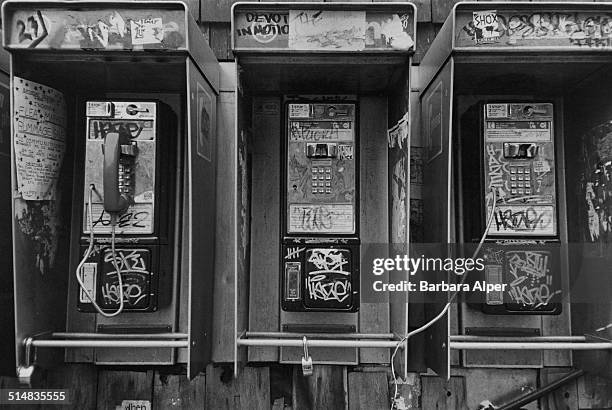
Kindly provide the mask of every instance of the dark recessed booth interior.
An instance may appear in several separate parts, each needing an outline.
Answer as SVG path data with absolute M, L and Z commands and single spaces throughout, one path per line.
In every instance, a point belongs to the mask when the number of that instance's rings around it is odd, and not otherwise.
M 171 108 L 165 121 L 171 124 L 163 137 L 174 143 L 165 145 L 167 166 L 179 171 L 162 183 L 171 191 L 172 201 L 165 204 L 168 209 L 181 214 L 184 203 L 185 188 L 183 164 L 186 160 L 185 115 L 185 102 L 186 82 L 184 57 L 156 59 L 155 57 L 132 59 L 119 56 L 109 57 L 92 56 L 84 59 L 79 55 L 62 55 L 59 61 L 51 54 L 47 56 L 29 55 L 14 58 L 13 75 L 55 88 L 64 94 L 67 106 L 66 150 L 58 184 L 61 194 L 58 209 L 62 228 L 58 233 L 56 260 L 52 268 L 56 272 L 44 276 L 53 278 L 52 283 L 31 281 L 34 288 L 41 286 L 37 293 L 42 294 L 47 287 L 52 286 L 54 291 L 50 292 L 58 309 L 52 329 L 65 329 L 70 332 L 99 332 L 105 320 L 94 313 L 77 312 L 78 285 L 75 279 L 75 271 L 83 252 L 75 242 L 82 233 L 85 155 L 86 115 L 85 111 L 86 101 L 141 100 L 159 101 Z M 159 323 L 169 332 L 177 330 L 176 316 L 179 294 L 179 272 L 172 272 L 179 265 L 179 254 L 170 269 L 160 274 L 158 287 L 164 291 L 160 292 L 158 302 L 160 308 L 155 313 L 123 313 L 119 323 L 131 323 L 138 328 L 138 323 L 151 323 L 150 327 L 154 331 L 152 324 Z M 170 223 L 176 216 L 169 212 L 166 221 L 159 221 L 173 227 L 169 235 L 180 249 L 180 230 L 175 230 L 175 222 Z M 68 350 L 68 360 L 80 361 L 89 356 L 85 353 Z M 43 295 L 40 306 L 31 306 L 36 311 L 47 306 Z M 109 235 L 95 236 L 99 242 L 108 241 Z M 174 354 L 167 351 L 165 360 L 172 363 Z M 150 87 L 155 83 L 155 91 Z
M 244 330 L 246 334 L 265 333 L 271 338 L 280 332 L 301 340 L 302 336 L 344 340 L 356 334 L 375 334 L 388 340 L 406 331 L 405 304 L 359 303 L 350 311 L 297 311 L 281 308 L 283 296 L 284 255 L 288 238 L 285 200 L 289 186 L 284 174 L 288 169 L 286 145 L 289 138 L 288 105 L 295 104 L 355 105 L 356 170 L 356 187 L 357 197 L 355 234 L 349 239 L 327 239 L 321 236 L 304 234 L 305 242 L 295 242 L 297 247 L 311 243 L 338 246 L 354 243 L 365 245 L 372 244 L 407 243 L 406 226 L 394 225 L 390 219 L 407 221 L 408 206 L 394 202 L 392 191 L 395 186 L 391 180 L 398 161 L 407 164 L 406 146 L 393 152 L 389 145 L 387 131 L 410 112 L 410 69 L 412 50 L 370 50 L 350 51 L 331 48 L 323 50 L 268 50 L 260 43 L 257 50 L 239 46 L 240 37 L 234 43 L 238 80 L 237 91 L 238 200 L 238 218 L 239 256 L 237 277 L 238 335 Z M 389 351 L 382 348 L 359 349 L 353 348 L 310 347 L 309 351 L 315 363 L 340 364 L 389 363 Z M 270 346 L 250 348 L 238 351 L 238 361 L 298 363 L 303 356 L 303 348 Z M 319 9 L 351 11 L 361 10 L 412 15 L 412 4 L 334 4 L 329 3 Z M 238 3 L 234 8 L 234 25 L 244 11 L 262 15 L 268 12 L 287 13 L 291 10 L 314 10 L 315 6 L 304 3 L 284 6 L 249 3 Z M 240 291 L 241 283 L 248 284 L 248 295 Z M 397 184 L 407 184 L 405 176 L 398 176 Z M 353 272 L 359 272 L 359 262 L 354 262 Z M 412 35 L 412 19 L 406 29 Z M 368 275 L 367 267 L 361 267 L 362 275 Z M 304 169 L 304 178 L 311 173 L 310 169 Z M 310 176 L 307 185 L 310 193 Z
M 610 261 L 610 197 L 612 153 L 610 149 L 612 112 L 610 97 L 612 59 L 603 44 L 586 47 L 589 40 L 570 40 L 565 33 L 516 34 L 500 23 L 498 37 L 483 40 L 467 28 L 476 14 L 497 14 L 500 20 L 516 15 L 552 15 L 570 13 L 577 19 L 600 14 L 602 10 L 548 3 L 528 5 L 461 3 L 454 10 L 422 62 L 421 117 L 425 151 L 431 147 L 432 130 L 441 133 L 441 156 L 424 160 L 424 226 L 430 226 L 427 239 L 447 240 L 452 243 L 477 243 L 483 238 L 489 215 L 492 223 L 484 242 L 483 254 L 490 255 L 487 250 L 507 246 L 522 252 L 538 251 L 538 246 L 550 246 L 559 252 L 550 254 L 556 261 L 544 275 L 550 275 L 545 296 L 537 291 L 514 305 L 506 302 L 495 308 L 466 299 L 450 315 L 450 336 L 469 337 L 504 337 L 520 342 L 521 338 L 585 336 L 587 341 L 609 340 L 611 334 L 595 330 L 610 322 L 612 307 L 604 289 L 610 289 L 609 265 Z M 507 194 L 534 194 L 531 179 L 514 170 L 511 153 L 493 154 L 489 145 L 496 134 L 488 134 L 484 127 L 498 127 L 494 115 L 486 110 L 513 104 L 552 106 L 550 125 L 534 120 L 530 127 L 551 127 L 555 147 L 544 162 L 556 165 L 536 171 L 554 175 L 551 185 L 556 193 L 555 208 L 551 217 L 556 231 L 525 225 L 523 234 L 511 230 L 530 220 L 517 218 L 508 222 L 485 206 L 492 197 L 487 172 L 507 175 L 510 182 L 512 173 L 517 172 L 518 188 L 512 182 L 505 187 Z M 606 350 L 508 350 L 483 348 L 473 350 L 451 351 L 449 371 L 472 376 L 468 368 L 514 368 L 528 375 L 530 369 L 573 366 L 608 376 L 610 371 L 610 352 Z M 443 121 L 441 129 L 431 126 L 431 101 L 440 101 Z M 447 217 L 425 204 L 434 200 L 444 202 L 451 211 Z M 444 344 L 446 331 L 439 327 L 434 335 Z M 448 91 L 448 97 L 437 100 L 437 86 Z M 510 142 L 521 139 L 518 133 L 513 137 L 503 136 Z M 468 281 L 485 278 L 474 274 Z M 504 229 L 512 233 L 505 235 L 498 232 Z M 516 286 L 524 279 L 516 276 Z M 510 201 L 510 206 L 521 203 Z
M 13 239 L 15 243 L 15 311 L 17 358 L 20 377 L 32 374 L 24 368 L 38 365 L 45 367 L 63 361 L 115 365 L 168 365 L 187 363 L 189 376 L 197 374 L 210 359 L 212 316 L 212 282 L 214 262 L 214 230 L 202 228 L 215 224 L 215 179 L 216 97 L 218 93 L 218 64 L 183 4 L 153 3 L 135 3 L 107 11 L 108 4 L 71 5 L 72 18 L 86 20 L 96 13 L 103 17 L 144 13 L 158 14 L 180 34 L 183 43 L 169 49 L 122 48 L 125 43 L 111 45 L 113 49 L 82 49 L 57 35 L 51 47 L 43 40 L 35 50 L 11 42 L 11 13 L 20 13 L 20 7 L 30 6 L 15 2 L 3 5 L 6 45 L 12 55 L 11 79 L 16 93 L 23 87 L 47 86 L 61 92 L 66 105 L 64 152 L 58 172 L 55 199 L 36 201 L 14 197 Z M 114 317 L 106 317 L 96 312 L 76 279 L 78 268 L 90 264 L 101 270 L 110 256 L 114 254 L 113 269 L 120 269 L 125 279 L 123 296 L 130 308 Z M 111 211 L 101 196 L 86 200 L 94 179 L 98 195 L 111 196 L 112 188 L 106 172 L 116 166 L 119 193 L 123 184 L 131 184 L 133 195 L 142 195 L 120 211 Z M 118 285 L 96 277 L 94 298 L 107 314 L 117 310 L 119 295 L 112 297 Z M 107 136 L 116 133 L 124 138 L 118 156 L 132 152 L 134 171 L 122 171 L 122 159 L 109 160 Z M 49 33 L 64 29 L 46 16 L 63 11 L 46 3 L 41 8 Z M 137 211 L 132 210 L 143 197 L 147 204 L 147 222 L 135 222 Z M 104 214 L 117 212 L 117 233 L 113 241 Z M 91 101 L 100 102 L 111 113 L 89 113 Z M 146 297 L 132 299 L 126 293 L 135 282 Z M 88 221 L 87 209 L 102 210 L 93 223 Z M 204 131 L 209 143 L 203 155 L 199 137 Z M 94 245 L 88 252 L 90 226 L 95 226 Z M 131 279 L 138 274 L 147 277 L 146 283 Z M 17 171 L 13 168 L 13 188 L 17 190 Z M 16 121 L 15 132 L 29 132 Z M 90 146 L 90 140 L 100 139 L 100 146 Z M 25 348 L 26 340 L 33 341 L 33 349 Z M 200 47 L 194 55 L 188 47 Z M 192 185 L 194 179 L 207 182 Z M 65 348 L 65 354 L 58 354 L 58 348 Z M 128 144 L 124 132 L 130 132 Z M 206 102 L 199 101 L 205 93 Z
M 283 57 L 279 56 L 264 62 L 238 57 L 238 68 L 241 91 L 239 95 L 239 129 L 247 132 L 239 134 L 247 151 L 248 177 L 247 191 L 250 202 L 250 233 L 247 264 L 250 276 L 251 292 L 249 301 L 250 331 L 286 331 L 298 333 L 312 333 L 331 324 L 331 332 L 367 333 L 368 323 L 358 319 L 359 313 L 337 313 L 319 312 L 297 313 L 280 311 L 279 291 L 281 247 L 282 200 L 283 140 L 287 123 L 283 116 L 289 102 L 334 103 L 351 102 L 357 105 L 360 172 L 358 185 L 361 197 L 359 213 L 359 229 L 362 242 L 385 243 L 389 241 L 389 168 L 387 140 L 388 124 L 395 124 L 407 112 L 409 93 L 409 58 L 405 56 L 374 62 L 375 58 L 361 59 L 351 56 L 311 56 L 285 63 Z M 311 348 L 312 355 L 321 361 L 358 363 L 356 349 Z M 249 358 L 254 361 L 277 356 L 271 349 L 250 348 Z M 280 358 L 284 361 L 298 361 L 302 354 L 300 349 L 293 349 Z M 258 301 L 264 286 L 270 300 L 264 304 Z M 272 112 L 264 110 L 273 106 Z M 305 324 L 310 327 L 295 326 Z
M 534 334 L 545 336 L 579 335 L 590 334 L 609 318 L 611 307 L 602 289 L 609 289 L 610 282 L 605 272 L 609 262 L 608 232 L 605 221 L 608 217 L 608 196 L 610 152 L 605 148 L 612 115 L 608 89 L 612 84 L 612 60 L 602 56 L 557 57 L 538 55 L 504 58 L 504 64 L 491 63 L 487 57 L 460 55 L 455 58 L 454 123 L 456 161 L 454 165 L 457 207 L 456 212 L 457 229 L 455 235 L 458 242 L 478 242 L 485 228 L 483 200 L 479 114 L 483 102 L 499 101 L 520 102 L 552 102 L 555 110 L 554 130 L 556 143 L 559 236 L 562 252 L 557 273 L 560 277 L 556 285 L 563 293 L 559 316 L 506 316 L 486 315 L 469 305 L 463 305 L 459 320 L 459 332 L 473 331 L 480 327 L 503 327 L 522 328 L 525 335 Z M 568 352 L 555 358 L 545 352 L 533 351 L 519 354 L 495 352 L 495 359 L 484 350 L 482 353 L 465 352 L 462 364 L 476 366 L 493 362 L 512 367 L 568 365 L 583 358 L 592 364 L 599 362 L 593 369 L 604 366 L 607 361 L 600 359 L 610 354 L 605 352 Z M 594 214 L 600 215 L 602 225 L 597 228 L 592 223 Z M 589 202 L 597 209 L 589 215 Z

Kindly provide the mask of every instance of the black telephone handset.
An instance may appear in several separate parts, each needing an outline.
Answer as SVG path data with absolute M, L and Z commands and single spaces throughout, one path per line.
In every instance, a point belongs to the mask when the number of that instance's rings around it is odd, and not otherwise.
M 105 136 L 103 148 L 104 160 L 103 168 L 104 210 L 112 215 L 116 215 L 125 211 L 133 202 L 133 180 L 132 175 L 134 163 L 134 158 L 137 153 L 137 147 L 132 144 L 129 132 L 126 130 L 119 129 L 119 132 L 110 132 Z

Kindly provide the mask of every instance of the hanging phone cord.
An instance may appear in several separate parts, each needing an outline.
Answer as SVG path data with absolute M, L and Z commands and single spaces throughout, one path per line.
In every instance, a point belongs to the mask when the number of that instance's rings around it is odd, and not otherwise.
M 397 379 L 395 375 L 394 363 L 394 359 L 400 346 L 411 337 L 426 330 L 433 325 L 446 314 L 459 291 L 455 291 L 439 314 L 424 325 L 406 334 L 397 344 L 391 357 L 391 369 L 394 385 L 394 394 L 391 403 L 390 409 L 393 410 L 395 406 L 398 392 Z M 474 260 L 479 253 L 483 245 L 488 233 L 493 220 L 496 208 L 497 196 L 497 192 L 495 187 L 491 187 L 491 191 L 492 195 L 486 200 L 488 205 L 490 197 L 492 201 L 491 209 L 487 218 L 487 224 L 476 249 L 472 256 Z M 467 276 L 467 271 L 460 282 L 460 285 L 464 283 Z
M 116 214 L 111 214 L 111 243 L 112 263 L 118 277 L 119 297 L 119 307 L 114 313 L 107 313 L 102 310 L 96 302 L 94 298 L 86 287 L 81 277 L 81 271 L 83 266 L 88 259 L 92 251 L 95 242 L 92 215 L 92 198 L 94 190 L 99 196 L 94 184 L 90 184 L 88 198 L 88 224 L 90 233 L 89 240 L 89 245 L 82 260 L 80 262 L 76 270 L 76 278 L 81 289 L 85 294 L 98 313 L 105 317 L 111 318 L 118 315 L 124 310 L 124 297 L 122 276 L 116 261 L 115 240 L 115 231 L 117 220 Z

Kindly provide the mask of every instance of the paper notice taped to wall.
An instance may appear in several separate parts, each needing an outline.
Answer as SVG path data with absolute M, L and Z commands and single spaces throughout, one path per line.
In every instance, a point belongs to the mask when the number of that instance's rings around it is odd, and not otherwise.
M 55 200 L 57 182 L 65 151 L 66 125 L 66 106 L 63 94 L 57 90 L 19 77 L 14 77 L 14 107 L 13 111 L 15 164 L 17 176 L 18 191 L 24 200 Z

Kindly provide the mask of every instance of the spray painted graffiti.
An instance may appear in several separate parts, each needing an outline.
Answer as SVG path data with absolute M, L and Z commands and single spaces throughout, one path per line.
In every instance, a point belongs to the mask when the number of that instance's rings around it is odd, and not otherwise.
M 275 13 L 277 12 L 267 13 L 249 12 L 245 14 L 245 20 L 244 25 L 237 26 L 236 33 L 238 37 L 249 36 L 257 42 L 264 44 L 272 42 L 280 35 L 289 36 L 288 13 Z
M 552 206 L 532 207 L 520 207 L 506 207 L 498 209 L 495 213 L 495 227 L 498 232 L 503 231 L 547 232 L 553 225 L 553 217 L 554 209 Z
M 40 11 L 37 11 L 36 14 L 31 15 L 26 18 L 25 21 L 18 19 L 15 24 L 16 29 L 19 42 L 28 42 L 28 48 L 34 48 L 47 37 L 48 33 L 47 28 L 48 20 L 46 23 Z
M 301 205 L 295 205 L 291 204 L 289 211 L 289 228 L 290 232 L 331 232 L 350 233 L 354 231 L 354 217 L 353 206 L 350 204 L 338 204 L 316 205 L 307 204 Z
M 11 24 L 10 46 L 17 47 L 63 49 L 132 49 L 142 47 L 150 48 L 175 49 L 184 45 L 184 12 L 164 10 L 114 10 L 110 11 L 90 10 L 71 11 L 70 13 L 57 9 L 42 9 L 27 11 L 15 11 Z
M 607 122 L 592 129 L 582 137 L 582 153 L 581 157 L 582 167 L 582 172 L 580 184 L 581 188 L 580 198 L 581 210 L 584 220 L 583 237 L 587 242 L 607 243 L 612 242 L 612 124 Z
M 551 253 L 542 251 L 508 251 L 506 254 L 509 277 L 512 280 L 509 285 L 510 289 L 508 293 L 512 301 L 523 306 L 533 308 L 538 308 L 548 305 L 555 295 L 560 294 L 562 290 L 554 290 L 553 283 L 553 278 L 550 271 L 551 261 Z
M 494 144 L 487 145 L 488 166 L 489 188 L 496 188 L 500 200 L 503 201 L 506 195 L 506 192 L 511 191 L 507 181 L 505 181 L 504 175 L 509 175 L 511 171 L 507 168 L 507 164 L 503 159 L 503 154 L 500 149 L 499 151 Z
M 124 228 L 128 227 L 139 228 L 150 228 L 151 216 L 148 211 L 138 211 L 130 212 L 129 210 L 119 216 L 117 223 L 117 228 Z M 102 210 L 97 218 L 93 219 L 93 224 L 94 230 L 98 225 L 105 226 L 110 226 L 111 220 L 111 215 Z
M 498 250 L 491 248 L 487 248 L 485 251 L 485 260 L 490 264 L 496 264 L 500 265 L 503 264 L 504 258 L 504 254 L 503 250 Z
M 289 48 L 296 49 L 326 49 L 349 50 L 362 50 L 365 46 L 365 11 L 308 10 L 289 10 Z
M 472 18 L 462 27 L 458 37 L 470 41 L 472 45 L 498 43 L 504 42 L 510 45 L 540 45 L 571 46 L 597 48 L 607 48 L 612 47 L 612 15 L 605 13 L 549 12 L 521 13 L 499 13 L 493 10 L 485 12 L 475 12 Z M 459 45 L 470 45 L 466 41 Z
M 336 141 L 341 140 L 351 140 L 353 133 L 350 122 L 312 122 L 296 121 L 290 123 L 290 141 L 319 141 L 332 140 Z
M 365 33 L 365 43 L 366 47 L 389 48 L 400 50 L 408 50 L 414 46 L 414 42 L 408 31 L 410 28 L 410 17 L 406 14 L 401 15 L 395 14 L 389 15 L 382 15 L 378 18 L 373 15 L 367 15 L 367 25 Z
M 316 207 L 304 207 L 302 210 L 302 220 L 301 225 L 302 229 L 312 231 L 323 230 L 327 230 L 332 228 L 333 222 L 333 214 L 329 207 L 325 206 L 320 206 Z
M 407 164 L 408 160 L 406 155 L 406 150 L 397 148 L 389 151 L 389 158 L 395 160 L 395 164 L 392 165 L 391 192 L 392 201 L 391 206 L 391 213 L 392 225 L 390 226 L 391 232 L 391 237 L 394 243 L 401 243 L 406 242 L 407 222 L 408 217 L 407 212 L 407 174 Z
M 408 50 L 415 46 L 411 34 L 414 29 L 412 12 L 392 13 L 378 11 L 372 12 L 361 10 L 288 10 L 251 11 L 239 11 L 234 15 L 235 45 L 239 48 L 268 48 L 302 50 L 326 49 L 334 51 L 376 49 Z
M 117 305 L 120 301 L 120 291 L 118 283 L 117 271 L 122 275 L 123 287 L 123 301 L 131 306 L 136 306 L 148 296 L 147 290 L 149 287 L 148 283 L 152 274 L 148 269 L 144 250 L 134 249 L 116 250 L 113 264 L 113 254 L 107 248 L 103 261 L 111 269 L 104 273 L 103 283 L 101 287 L 102 297 L 104 304 L 109 305 Z
M 350 279 L 351 273 L 347 270 L 349 262 L 345 255 L 345 251 L 334 249 L 325 249 L 317 248 L 309 251 L 310 254 L 307 261 L 314 266 L 316 270 L 309 271 L 306 279 L 306 283 L 310 300 L 331 301 L 339 303 L 345 302 L 351 296 L 351 283 Z
M 14 201 L 15 211 L 15 216 L 19 230 L 27 240 L 31 242 L 35 256 L 35 265 L 42 276 L 54 267 L 57 250 L 59 244 L 58 239 L 59 235 L 60 219 L 58 201 L 26 201 L 19 199 Z
M 290 247 L 286 249 L 286 252 L 285 259 L 294 259 L 299 258 L 301 254 L 306 248 L 300 247 Z

